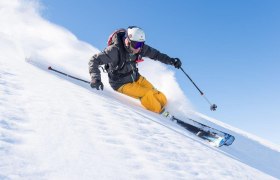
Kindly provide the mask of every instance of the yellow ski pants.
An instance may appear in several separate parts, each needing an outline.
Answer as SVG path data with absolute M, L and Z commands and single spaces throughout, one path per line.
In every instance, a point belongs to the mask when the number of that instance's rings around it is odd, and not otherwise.
M 140 76 L 140 77 L 137 81 L 132 83 L 128 83 L 120 87 L 117 91 L 124 94 L 137 99 L 140 99 L 142 105 L 147 109 L 154 112 L 159 113 L 163 110 L 164 106 L 167 104 L 167 100 L 164 94 L 153 87 L 153 85 L 142 76 Z

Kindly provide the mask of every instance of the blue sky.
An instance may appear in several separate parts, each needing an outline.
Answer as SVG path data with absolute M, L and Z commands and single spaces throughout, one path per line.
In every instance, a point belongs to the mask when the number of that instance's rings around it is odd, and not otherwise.
M 105 48 L 108 35 L 116 29 L 133 25 L 138 25 L 146 31 L 146 43 L 172 57 L 179 57 L 183 63 L 183 67 L 212 103 L 216 103 L 218 107 L 216 112 L 211 112 L 207 103 L 181 71 L 177 70 L 176 75 L 180 85 L 196 109 L 200 112 L 224 122 L 269 140 L 280 145 L 279 121 L 280 117 L 280 60 L 280 1 L 276 0 L 234 0 L 230 1 L 218 0 L 183 0 L 165 1 L 153 0 L 131 1 L 121 0 L 117 1 L 71 0 L 40 0 L 44 7 L 42 13 L 44 17 L 50 21 L 66 28 L 76 35 L 79 39 L 87 42 L 101 50 Z

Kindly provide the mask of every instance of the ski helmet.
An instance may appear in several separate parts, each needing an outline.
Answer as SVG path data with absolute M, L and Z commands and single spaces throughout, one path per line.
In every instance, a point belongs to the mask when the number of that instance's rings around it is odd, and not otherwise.
M 129 28 L 128 26 L 127 33 L 127 37 L 130 39 L 128 40 L 139 42 L 145 42 L 145 35 L 144 31 L 140 28 L 136 26 L 130 26 Z

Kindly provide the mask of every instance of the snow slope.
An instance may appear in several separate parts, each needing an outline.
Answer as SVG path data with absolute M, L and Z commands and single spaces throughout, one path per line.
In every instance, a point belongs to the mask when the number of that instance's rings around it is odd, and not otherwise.
M 232 146 L 218 149 L 209 145 L 155 114 L 142 109 L 137 101 L 116 93 L 109 88 L 105 75 L 103 78 L 106 88 L 103 92 L 93 90 L 86 84 L 48 72 L 47 67 L 51 66 L 88 80 L 87 63 L 90 56 L 99 50 L 79 40 L 68 31 L 43 19 L 37 11 L 39 5 L 33 2 L 12 0 L 8 1 L 0 0 L 0 146 L 0 179 L 275 179 L 280 178 L 280 148 L 272 144 L 247 133 L 195 112 L 191 111 L 180 113 L 182 109 L 191 109 L 191 105 L 180 89 L 171 71 L 161 64 L 147 60 L 139 69 L 161 89 L 165 92 L 170 100 L 169 109 L 183 117 L 188 115 L 231 133 L 236 136 L 236 140 Z M 144 70 L 152 66 L 161 69 L 162 74 L 156 75 Z M 167 79 L 173 85 L 171 90 L 163 81 Z M 26 62 L 25 57 L 31 58 L 33 62 Z M 175 103 L 179 109 L 173 109 Z

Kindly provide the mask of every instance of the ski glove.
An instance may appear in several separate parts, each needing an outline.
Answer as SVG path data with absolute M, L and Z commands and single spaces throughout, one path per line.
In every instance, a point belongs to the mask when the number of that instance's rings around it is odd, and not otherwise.
M 178 69 L 181 68 L 182 64 L 179 58 L 172 58 L 172 65 L 176 68 Z
M 103 90 L 104 86 L 102 82 L 100 80 L 92 79 L 90 83 L 91 88 L 96 88 L 98 91 L 99 89 Z

